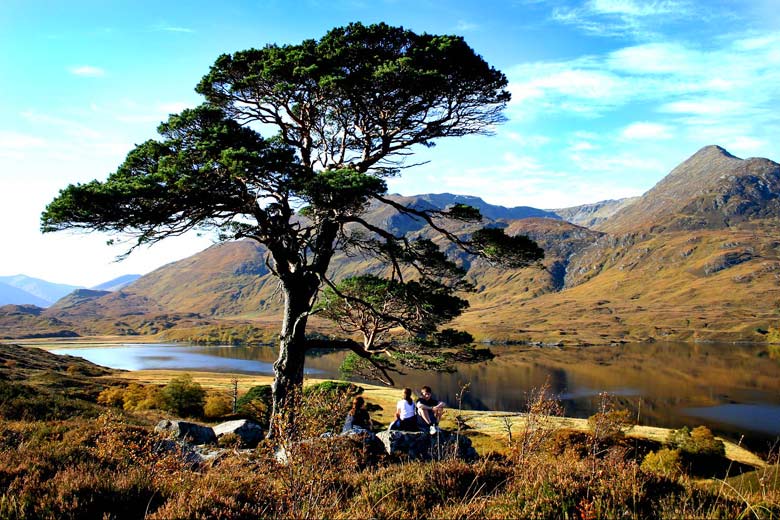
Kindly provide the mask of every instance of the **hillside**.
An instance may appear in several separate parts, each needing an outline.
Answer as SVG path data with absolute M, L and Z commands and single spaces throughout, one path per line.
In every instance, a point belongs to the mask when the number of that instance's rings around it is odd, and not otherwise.
M 779 321 L 777 292 L 780 281 L 780 240 L 775 239 L 780 213 L 780 165 L 766 159 L 740 159 L 715 146 L 705 147 L 679 166 L 642 197 L 559 210 L 560 216 L 538 209 L 493 207 L 476 198 L 448 194 L 407 197 L 393 196 L 398 202 L 418 208 L 444 207 L 459 202 L 478 204 L 492 225 L 504 227 L 509 234 L 527 234 L 546 250 L 543 269 L 507 270 L 464 258 L 452 245 L 447 250 L 463 264 L 478 291 L 467 295 L 472 307 L 457 321 L 482 340 L 558 343 L 602 343 L 659 339 L 763 341 Z M 281 303 L 276 279 L 268 272 L 263 248 L 248 240 L 216 245 L 189 258 L 159 268 L 115 293 L 79 290 L 39 313 L 0 310 L 0 323 L 8 323 L 9 338 L 39 323 L 51 332 L 144 334 L 161 333 L 176 339 L 224 337 L 225 330 L 242 326 L 246 331 L 265 330 L 262 337 L 272 337 L 277 330 Z M 420 221 L 374 205 L 365 220 L 414 236 L 433 237 L 431 230 Z M 336 279 L 369 271 L 380 272 L 384 267 L 358 256 L 339 253 L 332 260 L 332 276 Z M 453 231 L 466 235 L 476 229 L 474 225 L 454 224 Z M 313 317 L 311 330 L 328 332 L 333 330 Z M 592 229 L 566 220 L 599 221 Z

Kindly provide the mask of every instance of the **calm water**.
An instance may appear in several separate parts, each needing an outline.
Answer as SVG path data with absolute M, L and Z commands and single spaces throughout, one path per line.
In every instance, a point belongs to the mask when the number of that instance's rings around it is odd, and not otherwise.
M 529 347 L 493 347 L 496 359 L 479 365 L 461 365 L 454 374 L 412 371 L 396 376 L 396 387 L 430 385 L 442 400 L 454 405 L 456 394 L 464 383 L 471 384 L 464 398 L 464 409 L 523 411 L 527 392 L 548 382 L 563 404 L 567 415 L 586 418 L 595 412 L 599 392 L 608 392 L 638 416 L 641 424 L 669 427 L 706 425 L 718 433 L 737 440 L 743 433 L 752 446 L 759 449 L 780 435 L 780 362 L 769 358 L 761 346 L 668 343 L 622 345 L 621 346 L 554 349 Z M 126 344 L 117 346 L 53 349 L 54 353 L 80 356 L 100 365 L 129 370 L 154 369 L 199 370 L 270 374 L 278 350 L 268 346 L 243 347 L 148 344 Z M 312 377 L 337 378 L 344 352 L 318 351 L 308 357 L 306 373 Z

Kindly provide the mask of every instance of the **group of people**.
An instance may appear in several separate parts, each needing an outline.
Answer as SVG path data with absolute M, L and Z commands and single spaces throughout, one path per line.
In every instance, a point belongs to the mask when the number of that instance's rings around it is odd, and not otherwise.
M 413 432 L 426 431 L 433 435 L 439 432 L 439 422 L 447 405 L 434 397 L 429 386 L 423 386 L 420 391 L 420 396 L 415 402 L 412 397 L 412 390 L 408 388 L 403 388 L 403 398 L 396 403 L 395 420 L 391 425 L 389 429 Z M 358 396 L 353 399 L 352 407 L 347 416 L 342 433 L 347 432 L 355 428 L 371 431 L 371 422 L 368 412 L 364 407 L 364 399 Z

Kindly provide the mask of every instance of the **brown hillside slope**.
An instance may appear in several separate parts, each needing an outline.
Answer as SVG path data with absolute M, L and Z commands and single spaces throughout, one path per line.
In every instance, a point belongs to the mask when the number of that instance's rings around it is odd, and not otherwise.
M 635 244 L 594 247 L 571 261 L 569 277 L 579 274 L 583 281 L 562 291 L 546 293 L 530 300 L 518 301 L 517 296 L 523 289 L 508 283 L 491 299 L 475 303 L 467 314 L 459 319 L 460 324 L 482 338 L 498 340 L 522 340 L 573 344 L 674 339 L 679 340 L 733 340 L 764 341 L 764 331 L 780 322 L 780 242 L 776 238 L 777 221 L 767 221 L 748 229 L 704 230 L 694 233 L 682 231 L 659 234 Z

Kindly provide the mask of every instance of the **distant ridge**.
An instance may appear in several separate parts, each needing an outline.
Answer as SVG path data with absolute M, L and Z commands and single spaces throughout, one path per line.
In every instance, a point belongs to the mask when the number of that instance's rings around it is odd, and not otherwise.
M 560 218 L 574 224 L 589 228 L 593 228 L 598 225 L 607 220 L 618 211 L 630 205 L 639 200 L 639 197 L 628 197 L 628 198 L 604 200 L 594 203 L 565 208 L 549 210 L 554 213 Z
M 128 274 L 113 279 L 95 286 L 91 288 L 92 290 L 105 291 L 117 291 L 123 288 L 136 280 L 142 276 L 138 274 Z
M 14 304 L 17 305 L 31 304 L 40 307 L 48 307 L 52 303 L 28 292 L 8 284 L 0 282 L 0 305 Z
M 20 302 L 13 302 L 0 300 L 0 304 L 9 303 L 28 303 L 46 307 L 53 303 L 74 290 L 82 287 L 72 285 L 55 283 L 21 274 L 12 276 L 0 276 L 0 282 L 21 290 L 39 299 L 37 302 L 32 300 Z

